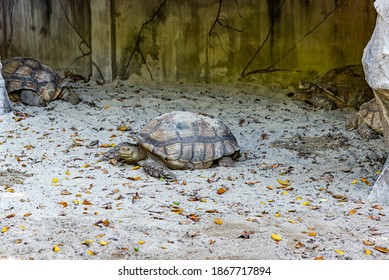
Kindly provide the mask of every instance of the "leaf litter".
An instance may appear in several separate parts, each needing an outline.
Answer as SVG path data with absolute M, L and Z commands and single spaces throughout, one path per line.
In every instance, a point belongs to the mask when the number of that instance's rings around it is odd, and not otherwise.
M 47 247 L 45 252 L 58 253 L 65 258 L 107 258 L 123 255 L 128 258 L 164 258 L 228 258 L 230 251 L 208 247 L 190 256 L 188 244 L 215 246 L 221 241 L 231 245 L 242 242 L 240 251 L 233 253 L 242 257 L 257 258 L 273 256 L 272 250 L 276 250 L 278 255 L 288 259 L 375 258 L 386 258 L 388 244 L 376 238 L 387 238 L 387 209 L 380 205 L 362 204 L 359 209 L 355 202 L 366 197 L 377 175 L 385 150 L 380 148 L 370 149 L 368 159 L 365 152 L 371 143 L 365 143 L 353 134 L 343 130 L 344 112 L 335 111 L 332 115 L 286 100 L 281 90 L 274 94 L 275 100 L 268 101 L 267 92 L 247 87 L 216 87 L 209 91 L 194 87 L 185 89 L 191 92 L 190 97 L 175 88 L 142 88 L 119 83 L 106 85 L 110 92 L 115 91 L 124 104 L 131 104 L 133 97 L 151 101 L 145 106 L 120 108 L 101 98 L 96 91 L 104 95 L 105 86 L 92 87 L 84 93 L 85 102 L 73 107 L 60 102 L 49 104 L 53 110 L 16 105 L 20 111 L 10 123 L 0 129 L 0 148 L 6 148 L 5 163 L 11 168 L 30 175 L 13 182 L 0 182 L 0 194 L 4 198 L 1 210 L 9 223 L 1 225 L 1 246 L 20 246 L 9 252 L 9 256 L 20 258 L 53 258 L 50 253 L 38 254 L 38 248 Z M 239 140 L 243 156 L 234 168 L 218 168 L 190 171 L 175 171 L 179 178 L 177 182 L 158 181 L 147 176 L 140 165 L 128 165 L 121 162 L 98 162 L 99 157 L 108 149 L 114 147 L 156 115 L 156 108 L 162 113 L 178 108 L 206 113 L 224 120 Z M 183 236 L 195 226 L 201 230 L 187 241 Z M 75 241 L 85 247 L 85 251 L 69 250 Z M 15 240 L 31 240 L 34 231 L 42 235 L 30 243 L 22 241 L 16 244 Z M 70 237 L 72 231 L 82 235 L 81 241 Z M 170 102 L 159 102 L 167 94 L 173 97 Z M 5 239 L 9 233 L 16 235 L 14 240 Z M 267 244 L 262 241 L 270 237 L 274 242 Z M 309 116 L 309 123 L 303 120 L 305 113 Z M 378 140 L 374 140 L 378 147 L 384 147 Z M 147 239 L 147 247 L 139 242 Z M 254 250 L 261 245 L 262 253 Z M 48 216 L 56 219 L 40 219 Z M 165 236 L 174 241 L 170 244 Z M 221 102 L 212 102 L 215 97 Z M 224 106 L 233 106 L 225 111 Z M 48 119 L 47 125 L 41 119 Z M 162 249 L 166 255 L 159 255 Z

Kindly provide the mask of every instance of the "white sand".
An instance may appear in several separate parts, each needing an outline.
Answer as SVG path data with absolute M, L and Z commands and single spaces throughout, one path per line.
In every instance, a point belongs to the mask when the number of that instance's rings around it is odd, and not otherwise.
M 371 184 L 375 181 L 386 157 L 385 147 L 382 138 L 365 142 L 356 133 L 345 131 L 344 123 L 355 111 L 348 108 L 330 112 L 315 110 L 307 104 L 291 100 L 286 95 L 289 91 L 274 88 L 240 84 L 228 86 L 194 85 L 164 86 L 131 85 L 125 82 L 115 82 L 104 86 L 81 84 L 77 86 L 84 101 L 76 106 L 60 101 L 54 101 L 46 108 L 27 107 L 20 104 L 14 105 L 15 112 L 0 118 L 0 231 L 0 258 L 45 259 L 278 259 L 385 259 L 389 256 L 376 250 L 374 246 L 389 248 L 389 208 L 365 201 L 371 188 L 359 179 L 366 178 Z M 228 125 L 238 140 L 243 155 L 234 168 L 213 167 L 205 170 L 177 171 L 178 183 L 167 183 L 147 176 L 142 169 L 132 170 L 134 166 L 97 161 L 106 150 L 107 145 L 126 141 L 130 132 L 136 132 L 151 118 L 175 110 L 185 110 L 218 117 Z M 278 179 L 291 181 L 289 187 L 281 188 Z M 277 242 L 272 239 L 272 234 L 278 234 L 283 239 Z M 249 239 L 239 238 L 245 232 L 251 232 Z M 131 131 L 119 131 L 119 126 L 128 126 Z M 219 195 L 216 190 L 223 187 L 228 191 Z M 99 145 L 88 147 L 93 140 L 99 140 Z M 215 218 L 220 218 L 224 224 L 214 224 Z M 89 245 L 83 244 L 84 240 L 94 240 Z M 373 254 L 367 255 L 364 249 L 369 249 Z M 52 251 L 56 244 L 60 252 Z M 53 178 L 57 178 L 59 183 L 52 183 Z

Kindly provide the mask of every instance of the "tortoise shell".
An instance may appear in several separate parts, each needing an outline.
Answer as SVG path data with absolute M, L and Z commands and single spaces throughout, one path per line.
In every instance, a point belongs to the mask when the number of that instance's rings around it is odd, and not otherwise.
M 343 107 L 358 107 L 370 100 L 375 96 L 372 90 L 365 80 L 363 69 L 359 64 L 354 66 L 348 66 L 332 69 L 314 81 L 313 84 L 319 88 L 329 99 L 335 103 L 338 108 Z
M 235 137 L 227 126 L 219 120 L 188 112 L 176 111 L 164 114 L 150 121 L 136 136 L 138 143 L 143 146 L 146 150 L 162 159 L 170 169 L 188 169 L 188 164 L 193 168 L 207 168 L 212 166 L 213 162 L 223 157 L 230 157 L 235 158 L 239 157 L 239 146 Z
M 377 100 L 375 98 L 363 104 L 362 104 L 358 112 L 359 117 L 369 126 L 372 130 L 381 135 L 383 134 L 383 128 L 381 120 L 381 115 L 378 106 Z
M 30 58 L 15 57 L 3 61 L 3 66 L 2 73 L 6 82 L 7 91 L 10 93 L 25 89 L 32 90 L 41 95 L 44 100 L 51 101 L 57 98 L 66 84 L 54 70 L 48 66 L 43 64 L 37 60 Z

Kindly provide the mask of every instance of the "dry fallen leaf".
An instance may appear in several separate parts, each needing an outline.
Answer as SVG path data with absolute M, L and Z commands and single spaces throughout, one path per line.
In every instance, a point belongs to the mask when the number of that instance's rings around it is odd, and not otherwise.
M 364 251 L 366 255 L 371 255 L 372 253 L 369 249 L 365 249 Z
M 289 180 L 288 179 L 286 180 L 277 179 L 277 182 L 282 185 L 286 186 L 290 186 L 291 184 Z
M 314 260 L 324 260 L 324 257 L 322 256 L 318 256 L 320 257 L 315 257 Z
M 95 241 L 91 239 L 86 239 L 88 240 L 85 240 L 81 243 L 88 246 Z
M 137 244 L 141 245 L 145 244 L 145 241 L 143 240 L 141 240 L 137 242 L 139 243 Z
M 372 246 L 376 243 L 375 242 L 367 240 L 363 240 L 363 244 L 367 245 L 368 246 Z
M 372 184 L 365 178 L 361 177 L 360 180 L 365 184 L 369 186 Z
M 189 214 L 191 215 L 187 216 L 190 220 L 197 222 L 201 220 L 200 219 L 196 214 Z
M 222 219 L 218 218 L 215 218 L 214 221 L 214 223 L 218 225 L 222 225 L 223 222 Z
M 60 248 L 58 245 L 55 245 L 52 250 L 55 252 L 60 252 L 61 249 Z
M 59 179 L 57 178 L 52 178 L 52 183 L 54 183 L 54 184 L 59 182 Z
M 382 253 L 383 253 L 387 254 L 389 250 L 387 250 L 389 249 L 385 247 L 375 246 L 374 249 Z
M 15 217 L 15 214 L 10 214 L 5 217 L 7 218 L 11 218 Z
M 221 195 L 222 194 L 226 192 L 227 190 L 223 187 L 222 187 L 217 190 L 217 194 Z
M 345 254 L 344 251 L 338 249 L 336 250 L 335 251 L 335 252 L 341 255 L 344 255 Z
M 30 212 L 26 213 L 22 216 L 27 217 L 28 217 L 32 215 L 32 214 L 33 213 Z
M 103 240 L 101 240 L 100 243 L 100 245 L 105 246 L 109 244 L 110 243 Z
M 312 237 L 317 235 L 317 233 L 313 231 L 312 231 L 308 233 L 309 234 L 307 235 Z
M 59 202 L 57 203 L 61 205 L 65 208 L 69 205 L 68 204 L 67 202 Z
M 380 205 L 375 205 L 371 207 L 378 210 L 382 210 L 384 208 Z
M 353 215 L 358 211 L 356 209 L 353 209 L 349 211 L 348 213 L 349 215 Z
M 272 233 L 271 238 L 276 241 L 281 241 L 282 239 L 283 238 L 279 235 L 277 234 L 273 234 Z
M 9 227 L 7 226 L 5 227 L 3 227 L 1 231 L 1 233 L 4 233 L 8 231 L 9 229 Z
M 134 166 L 132 169 L 132 170 L 136 170 L 140 169 L 140 168 L 139 164 L 138 166 Z

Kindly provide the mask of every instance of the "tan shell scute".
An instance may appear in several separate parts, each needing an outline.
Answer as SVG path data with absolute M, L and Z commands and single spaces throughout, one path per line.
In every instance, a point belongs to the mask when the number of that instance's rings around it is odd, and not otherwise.
M 61 77 L 51 68 L 32 58 L 27 58 L 15 57 L 3 61 L 3 75 L 6 80 L 6 86 L 9 93 L 15 91 L 26 89 L 35 91 L 41 95 L 45 101 L 51 101 L 57 98 L 61 91 L 63 86 L 64 86 L 61 81 Z
M 368 126 L 374 131 L 382 135 L 383 133 L 383 126 L 381 120 L 381 116 L 377 101 L 376 99 L 372 99 L 372 100 L 361 105 L 361 106 L 358 113 L 359 115 Z
M 188 112 L 181 112 L 175 111 L 160 116 L 150 121 L 137 136 L 139 143 L 150 152 L 158 156 L 168 164 L 180 166 L 184 163 L 191 163 L 198 168 L 205 167 L 211 165 L 213 161 L 226 156 L 238 157 L 239 151 L 239 146 L 235 137 L 226 125 L 219 120 L 212 119 L 208 117 Z

